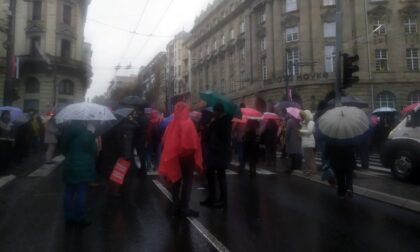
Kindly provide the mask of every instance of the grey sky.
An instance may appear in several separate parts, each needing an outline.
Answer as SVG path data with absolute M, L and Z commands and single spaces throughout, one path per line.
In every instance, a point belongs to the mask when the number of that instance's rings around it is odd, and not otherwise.
M 122 75 L 137 74 L 139 67 L 146 64 L 160 51 L 165 50 L 167 44 L 173 37 L 177 33 L 183 30 L 189 31 L 192 27 L 196 16 L 204 9 L 211 0 L 93 0 L 89 7 L 85 33 L 86 41 L 92 44 L 93 51 L 92 64 L 94 76 L 91 86 L 87 93 L 87 97 L 93 97 L 104 93 L 107 89 L 111 80 L 115 73 L 114 67 L 119 64 L 124 67 L 130 64 L 135 68 L 129 70 L 120 70 L 117 74 Z M 139 21 L 142 12 L 145 12 L 138 26 L 137 33 L 146 34 L 152 33 L 159 37 L 149 37 L 137 35 L 133 35 L 127 31 L 133 31 Z M 166 9 L 167 11 L 165 17 L 161 20 Z M 158 25 L 158 29 L 154 30 Z M 130 44 L 131 37 L 133 37 Z

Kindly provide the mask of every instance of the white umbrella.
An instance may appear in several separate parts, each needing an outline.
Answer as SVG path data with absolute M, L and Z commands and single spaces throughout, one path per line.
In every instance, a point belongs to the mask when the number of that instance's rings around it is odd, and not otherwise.
M 104 106 L 93 103 L 88 103 L 82 102 L 84 103 L 79 103 L 71 104 L 67 106 L 56 115 L 55 119 L 57 123 L 62 123 L 68 121 L 74 120 L 91 121 L 104 121 L 117 120 L 113 114 L 110 109 Z
M 365 112 L 355 107 L 351 107 L 343 106 L 344 107 L 339 107 L 329 110 L 323 114 L 320 118 L 318 122 L 318 128 L 323 136 L 327 137 L 330 140 L 334 141 L 338 143 L 356 143 L 365 138 L 370 129 L 370 125 L 368 117 Z
M 395 108 L 387 107 L 380 107 L 382 108 L 378 108 L 373 111 L 372 114 L 383 113 L 389 113 L 396 112 L 396 109 Z

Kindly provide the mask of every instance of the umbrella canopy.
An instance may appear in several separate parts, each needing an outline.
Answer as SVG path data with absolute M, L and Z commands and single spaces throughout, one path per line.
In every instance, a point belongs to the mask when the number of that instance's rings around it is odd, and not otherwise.
M 63 110 L 58 113 L 55 118 L 57 123 L 62 123 L 68 121 L 74 120 L 91 121 L 105 121 L 116 120 L 116 118 L 109 109 L 105 106 L 100 105 L 93 103 L 89 103 L 83 102 L 81 103 L 77 103 L 66 106 Z
M 392 113 L 396 112 L 396 109 L 395 108 L 387 107 L 383 107 L 376 109 L 371 113 L 373 114 L 388 113 Z
M 283 101 L 276 103 L 274 106 L 275 109 L 279 110 L 286 109 L 290 107 L 299 108 L 301 108 L 301 105 L 299 103 L 292 101 Z
M 278 115 L 274 113 L 266 112 L 263 115 L 263 119 L 266 120 L 281 120 L 281 117 Z
M 256 117 L 256 118 L 264 116 L 263 115 L 263 114 L 257 110 L 252 108 L 242 108 L 240 109 L 243 116 L 250 117 Z
M 356 97 L 350 96 L 344 96 L 342 97 L 341 98 L 341 104 L 344 106 L 354 107 L 361 108 L 366 108 L 369 106 L 368 103 Z M 330 99 L 332 100 L 328 101 L 328 106 L 331 107 L 335 106 L 335 99 Z
M 299 120 L 301 120 L 300 113 L 301 110 L 298 108 L 292 107 L 288 107 L 290 108 L 286 108 L 288 114 L 289 114 L 295 118 Z
M 370 122 L 368 117 L 365 112 L 357 108 L 353 107 L 343 106 L 344 107 L 339 107 L 329 110 L 323 115 L 319 119 L 318 126 L 320 133 L 330 141 L 339 144 L 355 144 L 359 143 L 366 138 L 370 128 Z
M 21 116 L 22 116 L 23 112 L 22 109 L 21 109 L 17 107 L 7 106 L 2 106 L 4 107 L 0 107 L 0 114 L 4 112 L 2 111 L 9 111 L 11 116 L 11 121 L 13 122 Z
M 216 91 L 206 90 L 208 91 L 201 91 L 200 94 L 200 98 L 206 102 L 208 107 L 209 106 L 213 106 L 217 104 L 217 103 L 221 103 L 223 106 L 226 113 L 232 115 L 237 115 L 239 111 L 237 106 L 227 97 L 223 95 Z
M 23 125 L 27 123 L 31 120 L 31 116 L 29 114 L 25 113 L 23 113 L 23 114 L 16 118 L 16 120 L 14 122 L 15 125 L 18 126 Z
M 403 108 L 402 113 L 405 114 L 406 114 L 417 108 L 419 105 L 420 107 L 420 103 L 415 103 L 408 105 Z
M 122 109 L 118 109 L 113 112 L 116 117 L 120 117 L 124 118 L 131 114 L 134 110 L 133 108 L 120 108 Z
M 142 98 L 138 96 L 126 96 L 121 100 L 121 104 L 128 105 L 137 105 L 146 104 L 146 101 Z

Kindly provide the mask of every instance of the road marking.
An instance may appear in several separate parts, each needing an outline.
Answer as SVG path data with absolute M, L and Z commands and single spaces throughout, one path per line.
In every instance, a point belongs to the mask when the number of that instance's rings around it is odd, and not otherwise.
M 57 167 L 65 160 L 65 157 L 61 155 L 59 156 L 57 156 L 51 160 L 55 163 L 51 164 L 45 164 L 30 174 L 29 177 L 45 177 L 47 176 Z
M 238 175 L 238 173 L 232 170 L 228 169 L 227 168 L 225 172 L 227 176 L 228 175 Z M 148 171 L 147 174 L 149 176 L 158 176 L 159 174 L 159 172 L 157 171 Z M 199 174 L 195 172 L 194 175 L 198 175 Z
M 259 175 L 274 175 L 277 173 L 261 168 L 257 168 L 256 173 Z M 232 161 L 230 164 L 233 166 L 234 166 L 238 167 L 239 165 L 240 164 L 236 161 Z M 245 166 L 245 170 L 248 171 L 249 171 L 249 167 L 247 166 Z M 235 175 L 239 173 L 234 172 L 235 174 Z
M 217 251 L 222 252 L 229 252 L 229 249 L 220 242 L 214 235 L 210 233 L 210 231 L 201 224 L 196 218 L 188 217 L 187 218 L 190 222 L 204 237 Z M 172 202 L 172 196 L 168 190 L 158 181 L 157 180 L 153 180 L 153 182 L 162 193 Z
M 17 177 L 14 175 L 7 175 L 9 176 L 4 176 L 0 177 L 0 188 L 1 188 L 9 183 L 15 179 Z

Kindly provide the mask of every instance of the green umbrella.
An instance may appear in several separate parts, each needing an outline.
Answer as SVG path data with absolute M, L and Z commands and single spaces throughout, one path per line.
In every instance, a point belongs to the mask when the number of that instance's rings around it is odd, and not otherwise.
M 237 106 L 232 102 L 230 98 L 227 97 L 216 91 L 208 90 L 205 91 L 201 91 L 200 94 L 200 98 L 206 102 L 208 107 L 209 106 L 214 106 L 218 103 L 222 104 L 224 108 L 226 113 L 231 115 L 233 116 L 241 114 Z

